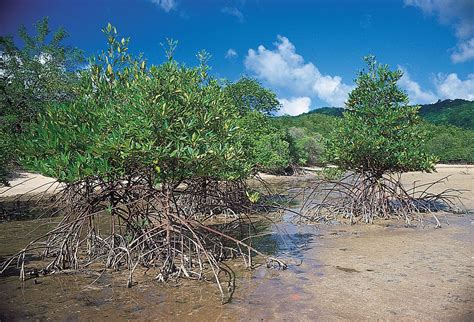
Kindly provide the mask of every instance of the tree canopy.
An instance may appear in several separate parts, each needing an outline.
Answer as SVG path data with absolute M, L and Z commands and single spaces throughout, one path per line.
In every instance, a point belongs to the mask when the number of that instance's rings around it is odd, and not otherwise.
M 19 27 L 19 34 L 23 47 L 15 44 L 12 37 L 0 37 L 0 172 L 0 181 L 6 183 L 6 177 L 9 166 L 16 162 L 21 152 L 19 148 L 22 134 L 27 131 L 30 124 L 35 121 L 38 114 L 44 111 L 45 106 L 51 102 L 62 102 L 70 100 L 75 96 L 75 87 L 77 80 L 75 71 L 83 60 L 81 51 L 64 45 L 63 42 L 67 35 L 66 31 L 61 28 L 52 33 L 49 27 L 48 19 L 44 18 L 36 24 L 36 35 L 29 35 L 25 26 Z
M 145 59 L 135 58 L 128 54 L 128 39 L 119 39 L 115 28 L 109 24 L 104 30 L 108 43 L 108 48 L 91 66 L 90 70 L 83 73 L 81 94 L 72 102 L 50 104 L 40 116 L 29 141 L 29 152 L 25 161 L 32 169 L 67 182 L 74 182 L 92 176 L 98 176 L 112 180 L 140 171 L 147 171 L 159 182 L 175 183 L 191 177 L 212 177 L 220 179 L 235 179 L 245 176 L 249 170 L 244 159 L 240 143 L 240 131 L 236 124 L 237 110 L 231 99 L 217 81 L 208 75 L 204 54 L 200 54 L 201 60 L 199 67 L 189 68 L 179 64 L 171 57 L 175 42 L 170 42 L 168 61 L 160 65 L 147 67 Z
M 346 106 L 346 110 L 331 134 L 327 143 L 327 149 L 328 161 L 339 166 L 342 170 L 351 170 L 378 178 L 387 173 L 414 171 L 433 171 L 436 158 L 425 152 L 424 146 L 426 139 L 426 134 L 418 114 L 418 106 L 408 106 L 409 99 L 405 92 L 400 89 L 396 82 L 402 77 L 402 71 L 398 70 L 391 71 L 387 65 L 379 64 L 372 55 L 365 58 L 368 69 L 361 71 L 356 81 L 356 88 L 350 93 Z

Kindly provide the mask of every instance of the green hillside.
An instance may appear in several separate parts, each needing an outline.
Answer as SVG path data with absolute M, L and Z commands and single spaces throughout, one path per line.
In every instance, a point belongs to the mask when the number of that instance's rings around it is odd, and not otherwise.
M 420 109 L 420 116 L 428 122 L 439 125 L 453 125 L 459 127 L 474 130 L 474 101 L 470 101 L 459 99 L 451 100 L 438 101 L 438 103 L 422 105 Z
M 345 108 L 339 107 L 323 107 L 311 111 L 307 114 L 321 114 L 330 116 L 334 116 L 338 117 L 342 116 L 344 109 Z
M 474 101 L 470 101 L 461 99 L 452 100 L 448 99 L 443 101 L 439 100 L 438 102 L 431 104 L 420 105 L 420 114 L 423 119 L 430 123 L 438 125 L 451 125 L 462 128 L 474 130 Z M 313 110 L 305 114 L 320 114 L 341 117 L 344 109 L 340 107 L 324 107 Z
M 433 104 L 421 105 L 420 114 L 425 121 L 425 129 L 430 133 L 426 147 L 427 151 L 437 156 L 442 163 L 474 163 L 474 102 L 458 99 L 441 101 Z M 342 116 L 343 108 L 335 108 L 325 107 L 297 116 L 284 116 L 272 118 L 276 127 L 289 133 L 297 146 L 300 141 L 301 149 L 305 151 L 305 159 L 308 160 L 307 165 L 317 164 L 322 160 L 323 140 L 333 128 L 338 117 Z M 317 138 L 312 142 L 311 149 L 306 147 L 310 138 Z
M 275 124 L 280 128 L 287 129 L 294 127 L 298 128 L 302 128 L 309 132 L 318 133 L 322 135 L 331 131 L 336 121 L 336 117 L 317 113 L 307 113 L 302 115 L 294 116 L 284 116 L 278 117 L 273 119 Z

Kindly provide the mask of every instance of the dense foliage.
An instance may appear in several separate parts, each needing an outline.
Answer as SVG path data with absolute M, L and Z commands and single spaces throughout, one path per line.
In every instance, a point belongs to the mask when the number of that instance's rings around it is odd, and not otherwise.
M 73 102 L 50 104 L 41 115 L 30 139 L 28 156 L 25 161 L 32 169 L 65 182 L 75 182 L 93 176 L 115 180 L 137 171 L 143 171 L 155 177 L 156 181 L 174 184 L 191 177 L 212 177 L 220 179 L 236 179 L 246 176 L 250 169 L 244 161 L 239 130 L 236 124 L 237 110 L 232 101 L 217 81 L 208 75 L 205 63 L 206 55 L 200 54 L 201 64 L 195 68 L 184 67 L 173 60 L 172 55 L 175 43 L 171 41 L 167 62 L 158 66 L 147 67 L 144 59 L 131 57 L 128 53 L 128 39 L 118 40 L 115 28 L 110 25 L 104 30 L 108 40 L 108 49 L 91 66 L 90 71 L 83 71 L 81 93 Z
M 231 98 L 237 108 L 239 115 L 238 125 L 242 130 L 242 143 L 246 159 L 250 162 L 254 171 L 262 171 L 283 174 L 293 161 L 290 158 L 289 142 L 286 139 L 286 132 L 275 127 L 272 123 L 269 115 L 279 109 L 280 105 L 275 94 L 270 90 L 263 87 L 260 83 L 253 79 L 246 77 L 242 77 L 239 81 L 227 84 L 225 90 Z
M 62 44 L 67 35 L 64 29 L 59 29 L 51 34 L 48 19 L 46 18 L 36 23 L 36 35 L 29 35 L 24 26 L 19 29 L 19 35 L 23 43 L 22 47 L 15 44 L 12 37 L 0 37 L 0 173 L 0 181 L 6 184 L 6 177 L 9 166 L 16 162 L 20 153 L 19 148 L 23 133 L 27 131 L 31 122 L 35 121 L 38 114 L 44 111 L 46 104 L 52 102 L 63 102 L 71 100 L 75 95 L 75 87 L 77 80 L 75 70 L 82 60 L 81 51 L 67 47 Z
M 272 121 L 276 128 L 287 133 L 285 139 L 288 143 L 291 162 L 296 165 L 303 166 L 322 165 L 325 163 L 324 158 L 324 139 L 333 128 L 336 122 L 334 117 L 316 113 L 309 113 L 298 116 L 284 116 L 272 119 Z
M 430 123 L 438 125 L 450 125 L 467 129 L 474 130 L 474 102 L 459 99 L 454 100 L 437 101 L 438 103 L 422 105 L 420 109 L 420 114 L 423 119 Z
M 258 112 L 267 115 L 277 111 L 280 107 L 280 104 L 274 92 L 262 86 L 259 82 L 254 79 L 245 76 L 234 83 L 228 82 L 225 90 L 232 99 L 237 108 L 240 115 L 244 116 L 250 112 Z
M 345 170 L 351 170 L 378 178 L 386 173 L 416 171 L 430 171 L 434 169 L 435 158 L 424 151 L 426 133 L 421 125 L 421 120 L 418 115 L 418 107 L 408 106 L 408 96 L 398 87 L 397 82 L 402 76 L 402 72 L 398 70 L 391 71 L 387 65 L 378 64 L 373 56 L 366 57 L 369 70 L 361 72 L 356 80 L 356 88 L 350 93 L 343 116 L 331 133 L 327 142 L 327 151 L 328 161 Z
M 429 134 L 429 139 L 427 140 L 425 148 L 427 152 L 431 153 L 437 156 L 442 163 L 474 163 L 474 130 L 468 130 L 453 126 L 425 124 L 425 127 Z

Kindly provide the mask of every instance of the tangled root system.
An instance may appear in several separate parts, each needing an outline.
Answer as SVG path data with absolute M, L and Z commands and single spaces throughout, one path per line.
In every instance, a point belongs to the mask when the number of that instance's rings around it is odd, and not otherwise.
M 401 183 L 401 174 L 378 177 L 357 173 L 350 173 L 337 180 L 320 179 L 315 185 L 302 207 L 301 219 L 314 222 L 338 219 L 347 219 L 351 224 L 359 222 L 370 223 L 377 219 L 388 219 L 395 218 L 405 220 L 407 224 L 411 224 L 412 220 L 417 219 L 423 220 L 425 214 L 431 214 L 436 222 L 436 227 L 442 226 L 436 215 L 437 211 L 452 211 L 456 209 L 454 201 L 459 201 L 462 191 L 454 189 L 446 189 L 438 193 L 431 192 L 433 186 L 444 183 L 448 177 L 429 183 L 420 184 L 415 182 L 411 187 L 407 188 Z
M 184 184 L 154 186 L 146 176 L 135 176 L 109 181 L 93 178 L 64 186 L 60 192 L 55 194 L 55 207 L 62 216 L 58 225 L 46 234 L 34 240 L 23 249 L 3 263 L 2 273 L 16 260 L 22 280 L 26 277 L 26 254 L 36 252 L 47 262 L 41 272 L 48 274 L 68 269 L 79 271 L 90 267 L 119 270 L 124 268 L 128 270 L 127 286 L 132 287 L 134 273 L 138 266 L 154 271 L 156 279 L 163 282 L 174 277 L 211 280 L 217 283 L 223 302 L 230 300 L 234 286 L 234 274 L 223 261 L 230 258 L 241 257 L 247 267 L 252 267 L 252 256 L 258 254 L 264 258 L 268 266 L 285 269 L 287 265 L 278 259 L 267 256 L 250 246 L 252 232 L 244 236 L 235 234 L 244 225 L 251 226 L 251 205 L 246 197 L 243 182 L 219 182 L 215 180 L 204 180 L 188 181 Z M 233 216 L 220 219 L 214 216 L 221 213 Z

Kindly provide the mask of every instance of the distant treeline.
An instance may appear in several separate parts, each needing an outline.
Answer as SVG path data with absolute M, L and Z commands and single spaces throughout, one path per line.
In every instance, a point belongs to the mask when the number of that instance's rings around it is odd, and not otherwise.
M 419 112 L 425 123 L 426 130 L 429 134 L 426 144 L 426 151 L 436 155 L 441 163 L 474 163 L 474 102 L 460 99 L 439 101 L 433 104 L 421 105 Z M 308 165 L 323 163 L 324 147 L 323 140 L 335 125 L 336 119 L 342 116 L 344 109 L 324 107 L 298 116 L 281 116 L 273 119 L 275 126 L 281 130 L 287 132 L 294 145 L 300 148 L 302 157 L 298 162 Z

